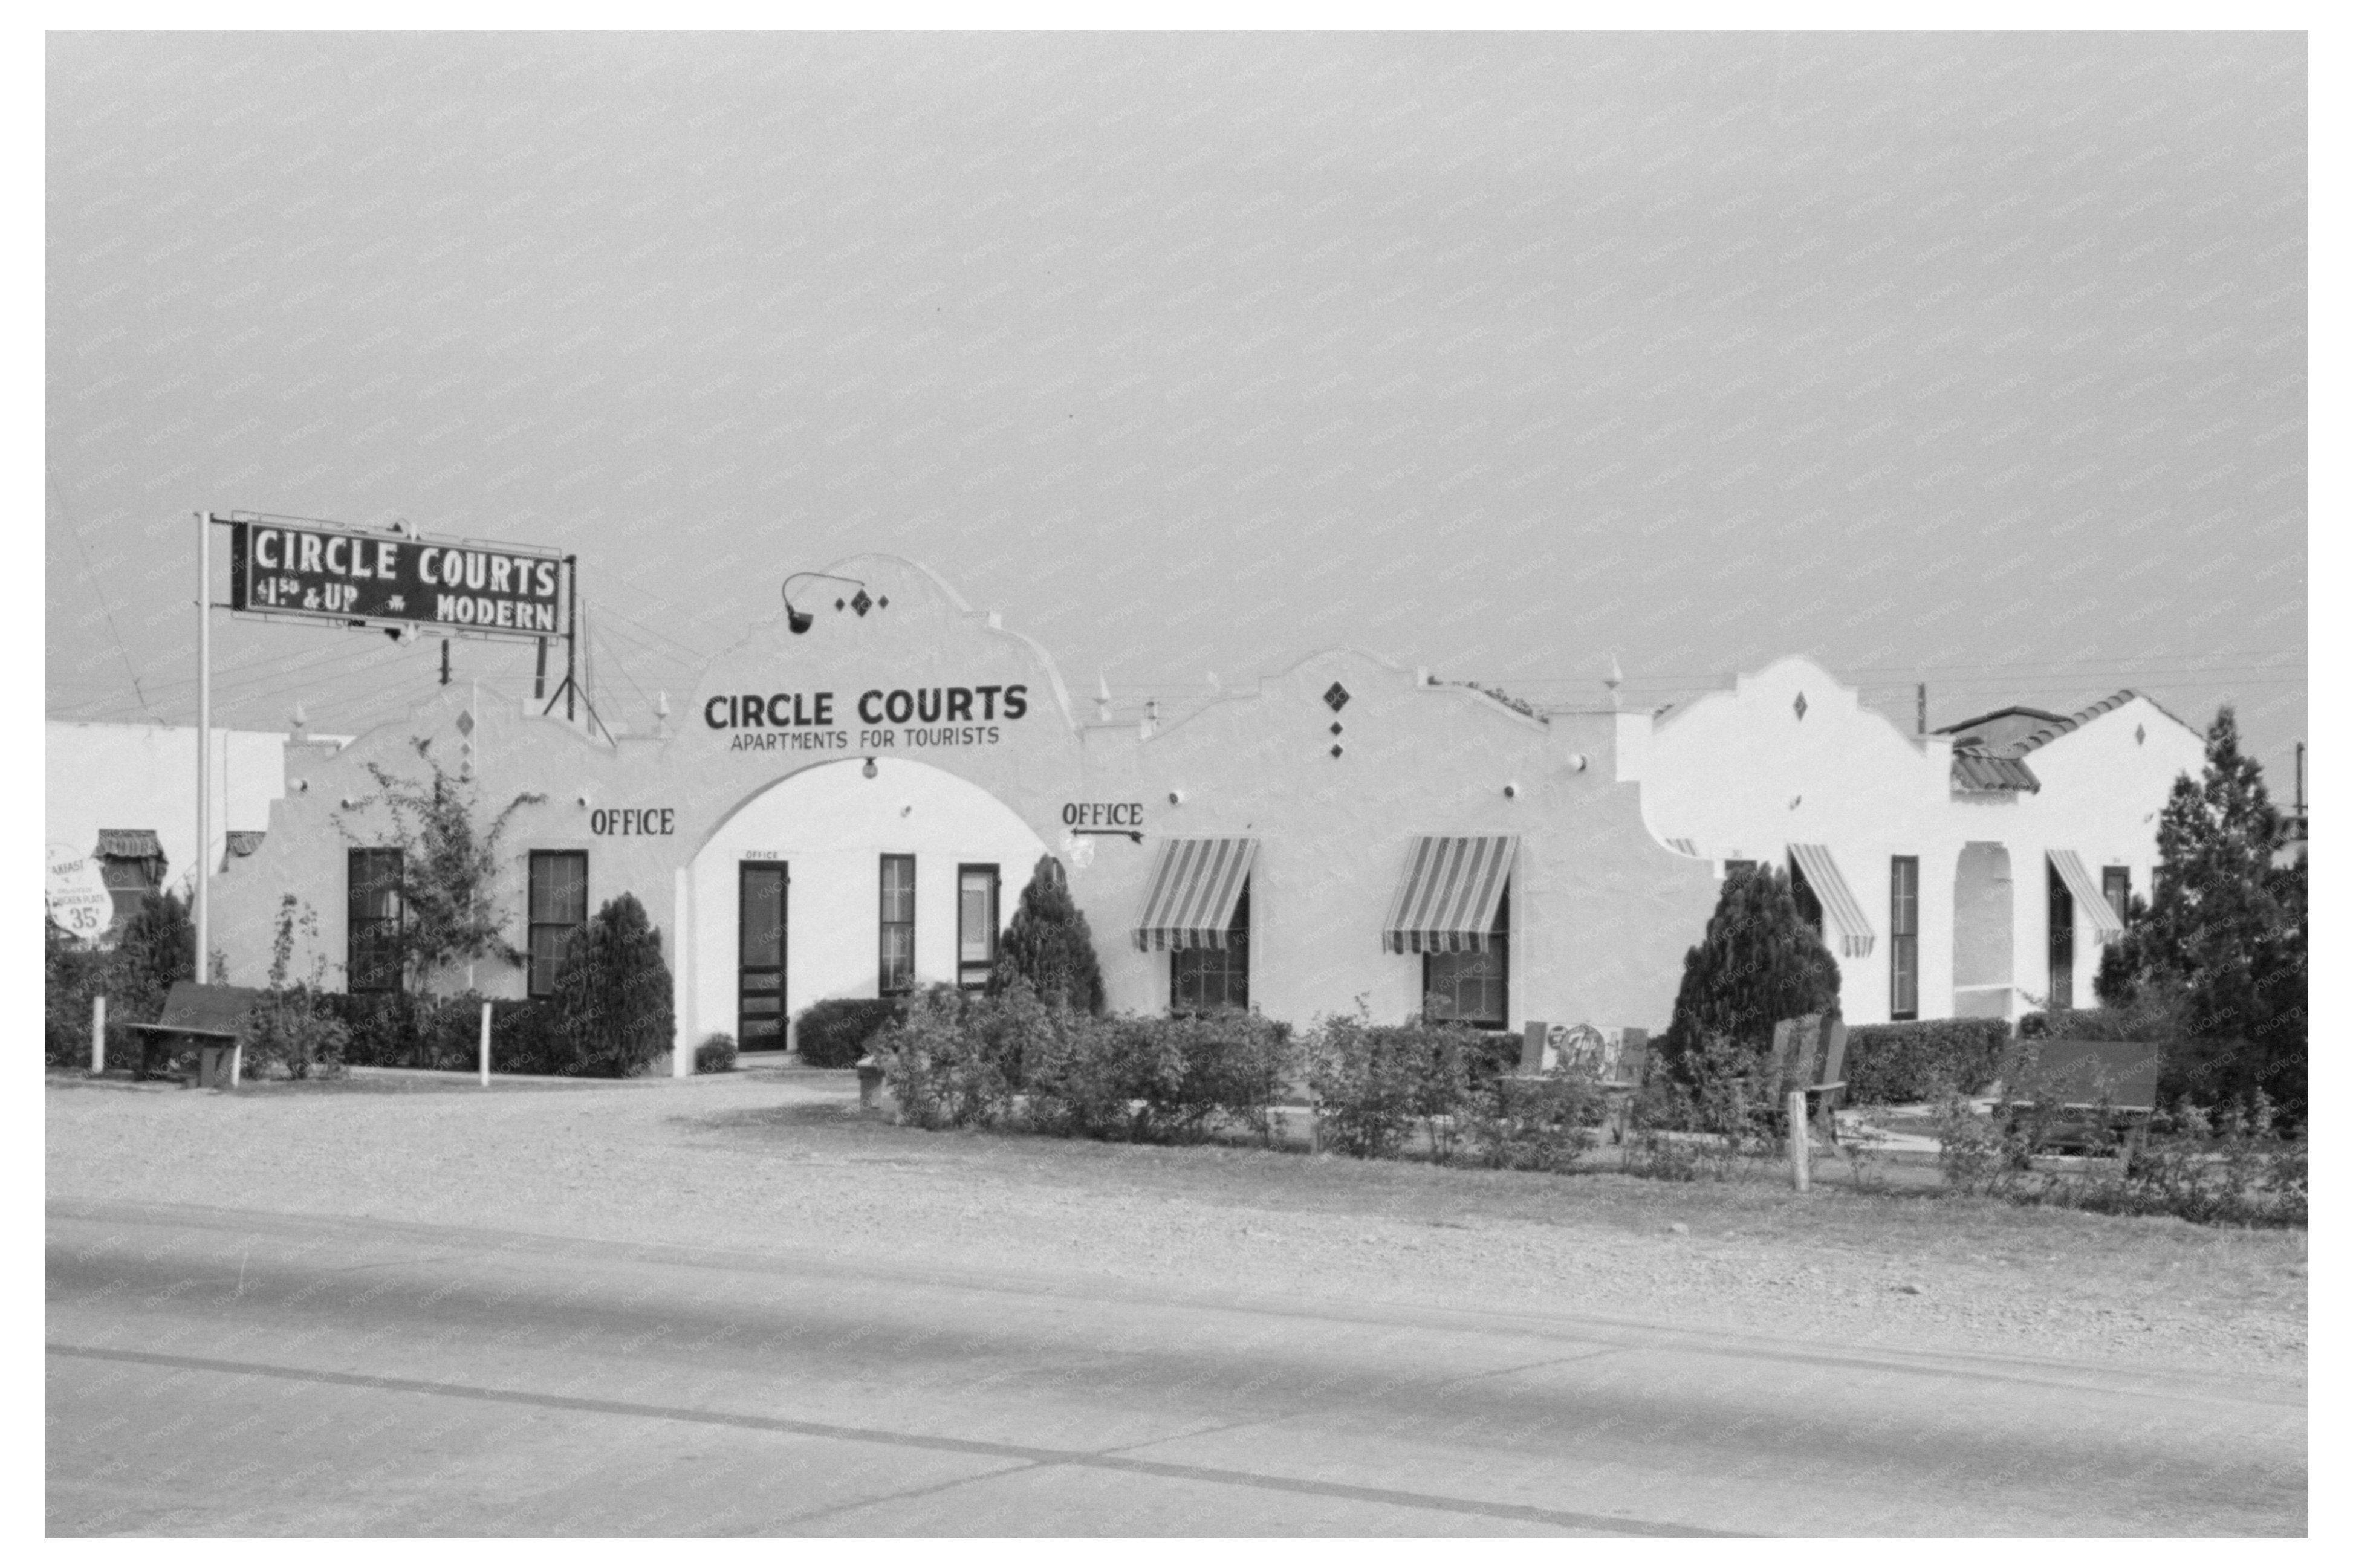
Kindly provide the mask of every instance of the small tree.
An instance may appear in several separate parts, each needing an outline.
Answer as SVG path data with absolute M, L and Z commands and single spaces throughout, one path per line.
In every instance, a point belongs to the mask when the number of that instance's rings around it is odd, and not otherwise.
M 554 979 L 548 1027 L 569 1053 L 573 1071 L 625 1078 L 639 1071 L 673 1043 L 674 1021 L 671 976 L 661 952 L 659 938 L 635 896 L 626 892 L 608 901 L 567 942 Z
M 1662 1061 L 1677 1081 L 1694 1089 L 1725 1062 L 1725 1041 L 1738 1048 L 1751 1063 L 1768 1050 L 1774 1025 L 1780 1019 L 1837 1010 L 1841 977 L 1836 961 L 1798 910 L 1788 879 L 1776 868 L 1761 867 L 1727 878 L 1700 944 L 1688 950 L 1672 1017 L 1662 1045 Z
M 2257 1088 L 2299 1112 L 2306 1098 L 2308 882 L 2306 862 L 2274 866 L 2284 824 L 2269 799 L 2259 764 L 2240 751 L 2234 712 L 2226 705 L 2208 731 L 2203 778 L 2178 777 L 2159 820 L 2158 882 L 2146 907 L 2134 900 L 2126 933 L 2103 957 L 2096 991 L 2104 1004 L 2121 1007 L 2171 1001 L 2181 1032 L 2202 1043 L 2203 1083 L 2179 1086 L 2209 1098 L 2252 1094 Z
M 455 966 L 487 958 L 519 966 L 528 958 L 505 937 L 506 913 L 495 894 L 500 868 L 498 847 L 516 810 L 545 800 L 543 794 L 519 794 L 488 824 L 478 823 L 479 790 L 471 777 L 449 774 L 432 754 L 430 739 L 417 737 L 411 744 L 431 772 L 425 781 L 396 776 L 375 762 L 365 764 L 380 793 L 354 804 L 355 810 L 381 803 L 389 813 L 402 860 L 396 887 L 404 912 L 397 937 L 404 983 L 413 981 L 429 991 L 432 977 Z M 358 841 L 346 826 L 345 837 Z
M 1099 1015 L 1103 1007 L 1103 986 L 1088 922 L 1071 897 L 1062 866 L 1052 855 L 1041 856 L 1006 932 L 987 987 L 990 995 L 1004 993 L 1017 978 L 1025 980 L 1046 1003 Z

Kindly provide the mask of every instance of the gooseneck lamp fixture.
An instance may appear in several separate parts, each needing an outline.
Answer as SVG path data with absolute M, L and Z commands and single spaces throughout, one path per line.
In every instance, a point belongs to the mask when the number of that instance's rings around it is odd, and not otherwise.
M 862 589 L 866 586 L 862 581 L 823 573 L 803 572 L 790 574 L 784 581 L 782 587 L 783 600 L 786 610 L 788 629 L 795 635 L 806 634 L 813 626 L 813 616 L 807 612 L 795 607 L 790 601 L 789 591 L 793 582 L 804 579 L 823 579 L 849 584 Z

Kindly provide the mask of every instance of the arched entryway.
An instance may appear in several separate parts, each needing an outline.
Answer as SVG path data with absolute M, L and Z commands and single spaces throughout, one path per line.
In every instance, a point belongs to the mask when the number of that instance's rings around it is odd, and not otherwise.
M 2013 951 L 2013 893 L 2010 858 L 2005 845 L 1990 842 L 1965 843 L 1957 859 L 1954 886 L 1953 1012 L 1956 1016 L 2009 1016 L 2011 1010 Z
M 1045 845 L 1022 817 L 985 789 L 930 764 L 890 758 L 849 759 L 812 765 L 751 795 L 712 833 L 682 874 L 683 935 L 680 1000 L 688 1042 L 724 1030 L 748 1050 L 785 1045 L 787 1021 L 813 1002 L 974 979 L 985 972 L 998 933 Z

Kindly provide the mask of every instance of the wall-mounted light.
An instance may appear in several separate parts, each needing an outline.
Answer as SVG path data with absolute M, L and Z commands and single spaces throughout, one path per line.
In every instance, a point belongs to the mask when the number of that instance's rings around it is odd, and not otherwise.
M 875 760 L 870 756 L 864 762 L 861 772 L 864 777 L 871 780 L 876 777 L 879 772 Z
M 1181 790 L 1171 790 L 1168 795 L 1168 802 L 1171 806 L 1180 805 L 1185 798 L 1184 794 Z
M 824 579 L 854 584 L 862 591 L 865 586 L 862 581 L 823 573 L 805 572 L 789 574 L 782 585 L 782 596 L 787 614 L 788 629 L 796 635 L 807 633 L 813 624 L 813 616 L 792 605 L 789 596 L 789 588 L 793 582 L 804 579 Z
M 1518 786 L 1515 782 L 1507 782 L 1503 788 L 1503 793 L 1506 799 L 1515 798 L 1519 792 Z
M 1567 771 L 1573 773 L 1583 773 L 1588 765 L 1588 760 L 1584 753 L 1571 753 L 1567 762 Z
M 575 795 L 575 803 L 580 809 L 587 809 L 591 805 L 591 795 L 586 792 L 581 792 Z

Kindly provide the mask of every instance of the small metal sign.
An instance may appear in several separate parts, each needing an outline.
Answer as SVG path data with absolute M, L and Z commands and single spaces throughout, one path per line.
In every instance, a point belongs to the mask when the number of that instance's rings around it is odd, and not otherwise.
M 568 629 L 565 558 L 543 547 L 370 531 L 315 521 L 231 518 L 231 609 L 269 617 L 412 626 L 443 635 L 538 638 L 563 636 Z
M 100 941 L 112 919 L 112 900 L 94 857 L 53 841 L 47 846 L 46 906 L 48 918 L 78 941 L 93 945 Z

